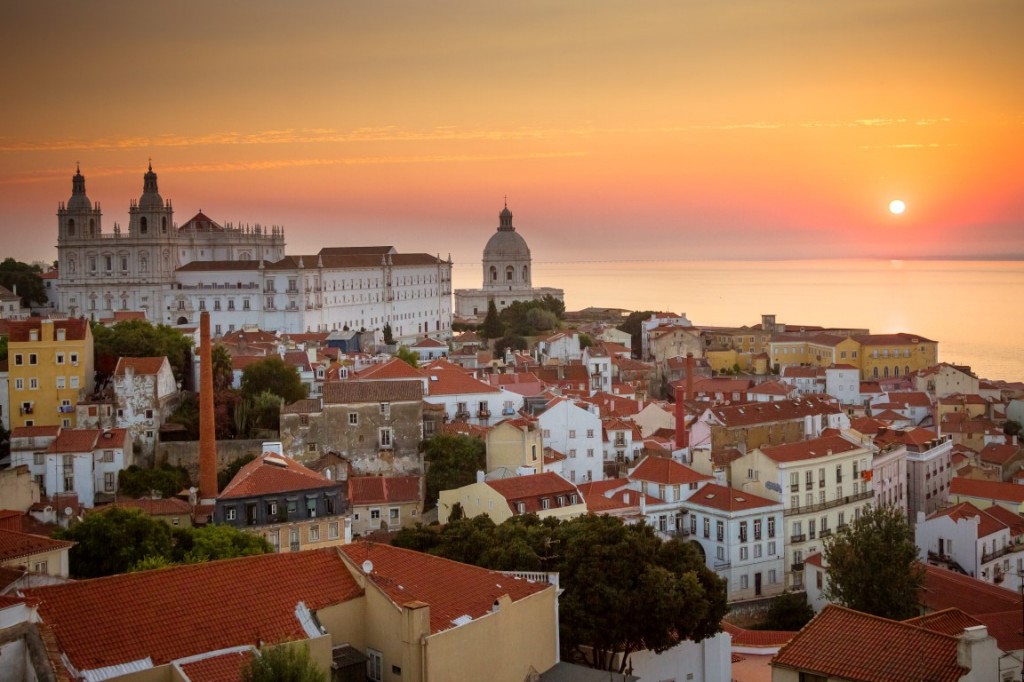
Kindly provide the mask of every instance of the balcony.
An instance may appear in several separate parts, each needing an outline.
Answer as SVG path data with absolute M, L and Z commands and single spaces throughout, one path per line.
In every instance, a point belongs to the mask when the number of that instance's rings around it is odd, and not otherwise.
M 298 542 L 291 542 L 290 545 L 290 551 L 292 552 L 296 552 L 300 551 L 300 543 Z
M 715 560 L 714 565 L 714 570 L 719 570 L 726 569 L 731 567 L 731 561 L 727 560 Z
M 806 534 L 801 534 L 799 535 L 795 535 L 791 536 L 790 543 L 801 543 L 806 541 Z
M 814 512 L 845 505 L 871 498 L 873 495 L 873 491 L 869 490 L 864 492 L 853 495 L 845 496 L 828 502 L 811 505 L 804 505 L 790 508 L 784 510 L 784 516 L 789 516 Z
M 792 564 L 790 569 L 794 572 L 802 572 L 804 567 L 804 562 L 800 561 Z
M 488 419 L 491 417 L 491 413 L 489 409 L 485 408 L 480 408 L 477 413 L 477 417 L 480 419 Z
M 982 564 L 999 558 L 1007 554 L 1020 550 L 1021 546 L 1010 544 L 998 549 L 993 552 L 982 553 Z

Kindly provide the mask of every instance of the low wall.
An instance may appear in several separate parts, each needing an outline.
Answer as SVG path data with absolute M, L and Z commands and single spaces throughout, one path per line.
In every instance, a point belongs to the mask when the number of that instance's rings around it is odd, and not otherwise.
M 158 467 L 165 463 L 175 466 L 182 466 L 187 470 L 193 481 L 199 481 L 199 441 L 178 441 L 158 444 L 155 455 L 156 459 L 155 463 Z M 218 471 L 224 469 L 234 460 L 248 454 L 259 455 L 262 450 L 263 440 L 250 439 L 252 440 L 216 440 L 217 462 Z

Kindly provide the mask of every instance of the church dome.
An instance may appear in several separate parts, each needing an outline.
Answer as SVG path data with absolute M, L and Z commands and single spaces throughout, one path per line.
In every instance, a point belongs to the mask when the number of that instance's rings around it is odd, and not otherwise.
M 68 211 L 89 211 L 92 207 L 91 203 L 86 195 L 85 186 L 85 178 L 80 174 L 80 169 L 76 169 L 76 174 L 72 177 L 73 185 L 73 193 L 66 206 Z
M 139 208 L 143 210 L 151 210 L 163 208 L 164 203 L 162 198 L 159 193 L 157 183 L 157 175 L 152 169 L 151 163 L 148 168 L 148 172 L 144 176 L 144 189 L 139 201 Z
M 500 223 L 496 233 L 491 236 L 486 245 L 483 254 L 483 261 L 529 261 L 531 257 L 529 248 L 521 235 L 516 232 L 512 222 L 512 214 L 506 206 L 499 215 Z

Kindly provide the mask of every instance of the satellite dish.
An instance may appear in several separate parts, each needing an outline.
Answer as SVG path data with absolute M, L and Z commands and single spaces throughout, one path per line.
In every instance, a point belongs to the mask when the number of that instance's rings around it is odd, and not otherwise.
M 64 512 L 63 512 L 65 516 L 70 516 L 74 513 L 72 507 L 68 506 L 64 508 Z
M 364 573 L 368 575 L 372 573 L 373 569 L 373 563 L 368 559 L 363 562 L 361 566 Z

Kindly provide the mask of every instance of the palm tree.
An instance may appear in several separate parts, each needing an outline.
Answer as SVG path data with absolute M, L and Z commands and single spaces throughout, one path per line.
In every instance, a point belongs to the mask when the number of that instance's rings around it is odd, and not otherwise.
M 233 381 L 233 372 L 232 359 L 228 350 L 222 345 L 217 345 L 211 350 L 213 380 L 215 389 L 220 390 L 225 389 L 230 387 Z

